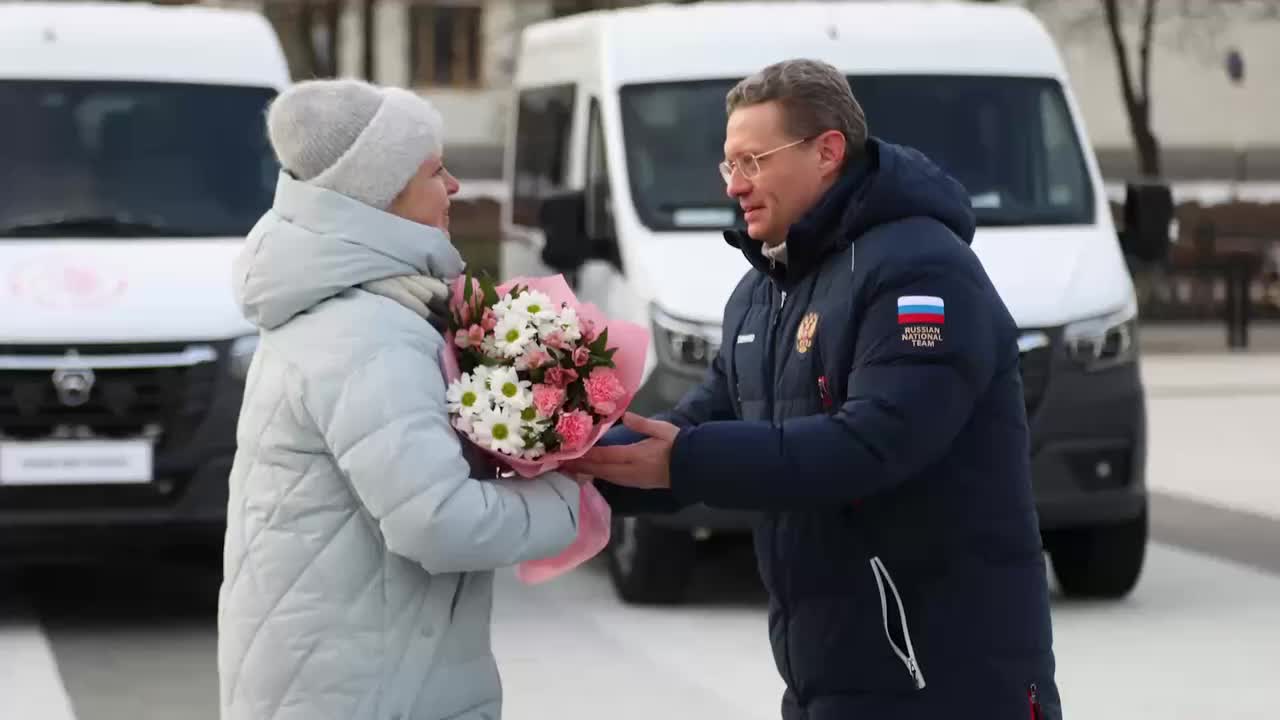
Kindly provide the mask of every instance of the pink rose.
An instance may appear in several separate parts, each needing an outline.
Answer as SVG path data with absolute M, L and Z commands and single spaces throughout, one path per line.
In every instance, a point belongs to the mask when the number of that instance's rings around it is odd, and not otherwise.
M 617 411 L 617 401 L 625 395 L 626 391 L 616 374 L 614 369 L 606 367 L 598 367 L 592 371 L 585 381 L 585 387 L 589 403 L 594 411 L 602 415 L 609 415 Z
M 533 403 L 540 416 L 547 418 L 553 417 L 560 409 L 563 404 L 566 393 L 565 388 L 544 384 L 533 385 Z
M 595 324 L 592 320 L 585 318 L 581 318 L 579 323 L 581 335 L 584 343 L 589 344 L 595 341 L 598 336 Z
M 561 350 L 566 350 L 570 349 L 567 344 L 564 338 L 563 332 L 559 330 L 555 330 L 548 334 L 544 341 L 547 346 L 550 347 Z
M 582 411 L 573 411 L 562 414 L 555 429 L 561 440 L 560 451 L 574 451 L 584 446 L 593 429 L 593 422 L 590 415 Z
M 471 347 L 478 347 L 482 345 L 484 338 L 485 331 L 480 325 L 473 325 L 468 328 L 458 333 L 455 338 L 455 344 L 464 349 Z
M 577 371 L 571 368 L 565 368 L 557 366 L 547 370 L 543 380 L 547 384 L 562 388 L 566 387 L 579 377 Z
M 585 347 L 578 347 L 573 351 L 572 358 L 575 366 L 580 367 L 587 365 L 590 359 L 590 350 Z
M 535 346 L 528 349 L 516 364 L 517 369 L 534 369 L 551 363 L 552 359 L 546 352 Z
M 450 295 L 449 306 L 461 316 L 461 322 L 464 324 L 471 324 L 471 316 L 476 299 L 481 293 L 479 279 L 471 279 L 473 291 L 470 304 L 464 300 L 465 291 L 465 287 Z M 467 280 L 463 279 L 462 283 L 464 287 Z
M 498 321 L 494 312 L 490 307 L 484 311 L 481 325 L 485 331 L 492 331 L 496 326 Z

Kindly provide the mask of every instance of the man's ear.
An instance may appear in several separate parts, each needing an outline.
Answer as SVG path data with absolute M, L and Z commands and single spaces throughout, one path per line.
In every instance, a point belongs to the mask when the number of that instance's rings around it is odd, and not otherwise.
M 815 140 L 819 153 L 820 169 L 823 173 L 838 173 L 843 166 L 847 151 L 847 144 L 843 133 L 835 130 L 830 130 L 818 136 Z

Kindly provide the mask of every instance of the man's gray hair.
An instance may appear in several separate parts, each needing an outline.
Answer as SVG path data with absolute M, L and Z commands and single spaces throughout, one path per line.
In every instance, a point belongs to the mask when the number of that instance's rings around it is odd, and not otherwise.
M 739 108 L 775 101 L 782 107 L 787 132 L 797 138 L 811 138 L 830 129 L 839 131 L 845 136 L 848 158 L 861 155 L 868 136 L 868 128 L 864 112 L 854 96 L 846 77 L 835 67 L 825 62 L 805 59 L 793 59 L 770 65 L 737 83 L 726 96 L 726 111 L 730 114 Z

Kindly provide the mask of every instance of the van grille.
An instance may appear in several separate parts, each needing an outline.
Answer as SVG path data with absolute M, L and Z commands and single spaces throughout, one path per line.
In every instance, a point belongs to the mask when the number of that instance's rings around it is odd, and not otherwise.
M 13 440 L 34 440 L 67 437 L 121 438 L 148 435 L 155 437 L 158 449 L 187 443 L 211 406 L 216 378 L 216 354 L 210 353 L 198 362 L 151 365 L 146 359 L 176 358 L 189 349 L 186 344 L 147 344 L 139 345 L 41 346 L 0 346 L 0 435 Z M 83 357 L 107 358 L 106 367 L 96 367 L 91 359 L 83 363 L 93 370 L 93 381 L 87 394 L 77 402 L 67 403 L 55 386 L 53 369 L 20 368 L 25 359 L 64 357 L 71 350 Z M 137 367 L 109 367 L 133 364 Z

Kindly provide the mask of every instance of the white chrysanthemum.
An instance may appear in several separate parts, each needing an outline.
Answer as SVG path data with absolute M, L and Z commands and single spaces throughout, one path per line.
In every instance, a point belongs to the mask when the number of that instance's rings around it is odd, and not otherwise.
M 532 404 L 532 382 L 527 380 L 521 380 L 516 370 L 510 367 L 500 367 L 493 370 L 490 376 L 488 395 L 496 406 L 506 407 L 517 413 L 521 412 Z
M 581 334 L 580 321 L 575 309 L 571 307 L 564 307 L 558 315 L 557 323 L 558 327 L 563 333 L 565 340 L 569 342 L 578 342 L 581 338 Z
M 541 292 L 526 290 L 519 295 L 512 303 L 512 311 L 528 318 L 535 324 L 555 320 L 557 316 L 557 310 L 549 296 Z
M 511 358 L 519 357 L 524 352 L 526 345 L 537 337 L 533 328 L 525 318 L 513 313 L 499 320 L 494 333 L 494 349 L 504 357 Z
M 494 369 L 493 367 L 485 365 L 478 365 L 471 371 L 470 375 L 473 381 L 481 391 L 488 391 L 488 381 Z
M 447 405 L 449 412 L 467 418 L 472 418 L 490 406 L 489 393 L 483 381 L 476 378 L 469 374 L 464 373 L 460 379 L 450 384 L 446 394 Z
M 514 309 L 516 298 L 508 293 L 500 296 L 498 300 L 492 307 L 494 315 L 499 321 L 514 316 L 523 315 Z
M 532 459 L 546 453 L 546 445 L 537 439 L 550 427 L 549 421 L 539 416 L 535 407 L 531 405 L 520 412 L 521 428 L 521 438 L 533 437 L 535 441 L 531 446 L 523 447 L 523 458 Z
M 507 454 L 516 455 L 523 451 L 524 442 L 520 434 L 520 420 L 518 414 L 500 409 L 483 411 L 473 422 L 475 437 L 480 444 L 493 450 Z

